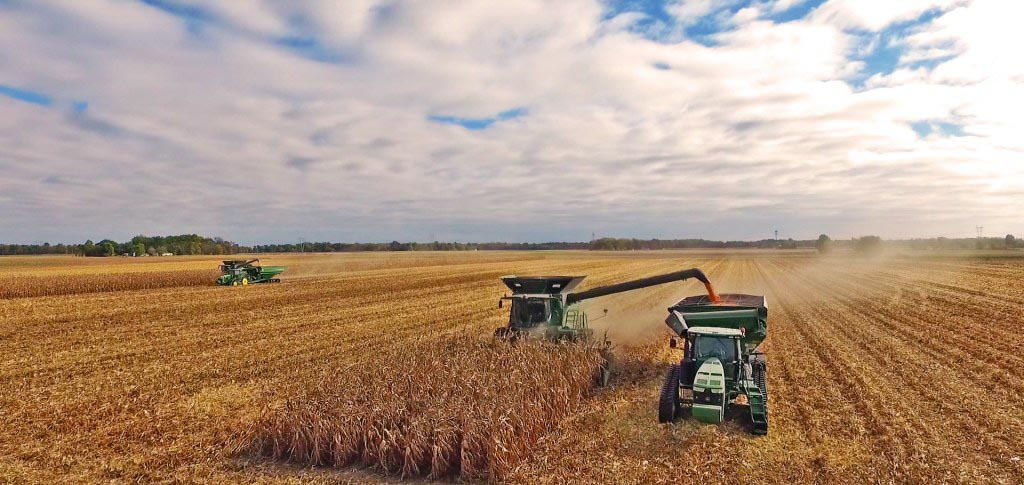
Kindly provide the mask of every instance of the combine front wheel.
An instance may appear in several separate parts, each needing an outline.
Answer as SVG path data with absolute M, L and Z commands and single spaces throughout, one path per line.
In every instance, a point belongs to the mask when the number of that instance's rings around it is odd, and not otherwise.
M 241 285 L 243 286 L 247 286 L 249 283 L 249 282 L 248 278 L 244 277 L 243 277 L 241 281 Z
M 680 365 L 676 364 L 671 366 L 661 391 L 658 412 L 658 419 L 660 423 L 665 423 L 674 421 L 677 410 L 679 406 L 679 384 L 681 373 L 681 369 Z

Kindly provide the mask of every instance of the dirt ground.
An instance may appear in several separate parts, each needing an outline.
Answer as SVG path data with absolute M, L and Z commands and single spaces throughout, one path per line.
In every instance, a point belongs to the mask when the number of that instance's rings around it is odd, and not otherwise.
M 275 462 L 237 451 L 262 412 L 302 384 L 322 381 L 324 370 L 372 367 L 386 354 L 434 339 L 488 338 L 508 317 L 496 304 L 505 289 L 497 277 L 507 274 L 588 274 L 584 288 L 696 266 L 707 272 L 720 292 L 765 294 L 769 303 L 768 365 L 771 427 L 768 437 L 752 437 L 736 422 L 713 427 L 692 422 L 656 423 L 657 395 L 668 364 L 679 357 L 666 345 L 665 308 L 682 297 L 703 292 L 698 282 L 677 283 L 588 302 L 595 325 L 616 344 L 617 368 L 609 388 L 590 391 L 576 412 L 550 426 L 526 457 L 500 480 L 521 483 L 786 482 L 896 482 L 921 481 L 1021 483 L 1024 479 L 1024 373 L 1024 339 L 1018 331 L 1024 320 L 1024 259 L 1009 254 L 917 253 L 870 259 L 785 251 L 655 251 L 647 252 L 508 252 L 262 255 L 263 263 L 288 266 L 282 283 L 235 288 L 214 286 L 218 257 L 127 258 L 0 257 L 0 481 L 17 483 L 125 481 L 250 482 L 352 482 L 397 481 L 372 469 L 327 469 Z

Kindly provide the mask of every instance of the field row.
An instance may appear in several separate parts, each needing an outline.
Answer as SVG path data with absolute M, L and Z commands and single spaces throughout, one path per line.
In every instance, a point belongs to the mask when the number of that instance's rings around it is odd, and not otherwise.
M 1018 323 L 1024 320 L 1024 295 L 1017 282 L 1024 266 L 1014 260 L 913 260 L 867 261 L 753 253 L 723 256 L 652 252 L 633 255 L 578 253 L 509 253 L 348 258 L 319 256 L 286 260 L 297 277 L 281 284 L 233 288 L 184 285 L 0 300 L 0 472 L 24 481 L 179 480 L 279 481 L 294 478 L 337 480 L 374 477 L 353 471 L 319 472 L 282 466 L 279 457 L 307 463 L 375 465 L 379 474 L 440 475 L 453 472 L 523 483 L 705 481 L 869 482 L 938 481 L 1018 483 L 1024 479 L 1024 412 L 1015 399 L 1024 389 Z M 750 437 L 738 422 L 711 427 L 690 422 L 658 425 L 655 407 L 665 368 L 677 355 L 666 346 L 665 308 L 682 297 L 704 291 L 697 283 L 673 284 L 588 302 L 593 325 L 616 342 L 616 369 L 610 389 L 590 390 L 591 353 L 528 347 L 496 348 L 489 334 L 508 317 L 495 303 L 506 290 L 497 277 L 506 274 L 587 274 L 585 288 L 694 266 L 708 272 L 719 291 L 767 294 L 770 308 L 768 341 L 771 430 L 767 437 Z

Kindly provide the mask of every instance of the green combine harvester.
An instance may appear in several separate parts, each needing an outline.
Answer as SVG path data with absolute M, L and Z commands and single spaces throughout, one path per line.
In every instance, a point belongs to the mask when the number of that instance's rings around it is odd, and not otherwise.
M 671 422 L 680 417 L 690 415 L 698 421 L 719 424 L 729 415 L 749 416 L 750 429 L 754 434 L 767 435 L 768 425 L 766 357 L 760 348 L 767 335 L 767 303 L 764 295 L 724 294 L 719 298 L 712 295 L 687 297 L 668 309 L 670 313 L 665 322 L 682 340 L 683 356 L 679 363 L 671 366 L 661 392 L 658 415 L 660 422 Z M 681 347 L 674 337 L 669 344 L 674 348 Z
M 250 260 L 228 260 L 222 261 L 220 268 L 223 274 L 217 280 L 217 285 L 232 286 L 246 286 L 250 284 L 263 283 L 276 283 L 282 281 L 277 276 L 288 268 L 284 266 L 258 266 L 259 259 L 254 259 Z
M 577 305 L 581 301 L 618 293 L 694 278 L 702 282 L 710 295 L 717 299 L 711 284 L 703 272 L 696 268 L 595 288 L 577 293 L 571 293 L 583 280 L 586 276 L 505 276 L 500 278 L 512 292 L 511 296 L 506 295 L 499 300 L 498 305 L 500 309 L 506 300 L 512 301 L 508 324 L 495 330 L 494 335 L 500 339 L 512 341 L 522 337 L 532 336 L 554 341 L 590 342 L 594 340 L 594 332 L 588 325 L 588 315 Z M 597 379 L 600 386 L 608 385 L 611 369 L 610 341 L 604 340 L 601 344 L 604 361 Z

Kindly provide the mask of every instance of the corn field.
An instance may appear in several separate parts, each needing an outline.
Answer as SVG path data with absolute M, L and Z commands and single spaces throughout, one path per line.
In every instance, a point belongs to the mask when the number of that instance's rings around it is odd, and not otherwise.
M 0 257 L 0 482 L 29 483 L 161 482 L 254 483 L 357 483 L 418 478 L 526 483 L 677 483 L 682 481 L 742 483 L 1024 483 L 1024 409 L 1017 399 L 1024 391 L 1021 324 L 1024 320 L 1024 258 L 1007 254 L 919 254 L 876 260 L 790 251 L 526 252 L 477 253 L 264 255 L 263 264 L 288 266 L 283 283 L 234 288 L 213 286 L 219 259 L 210 257 L 137 260 L 46 257 Z M 665 285 L 593 301 L 592 325 L 616 344 L 614 373 L 609 388 L 592 387 L 597 354 L 586 346 L 492 342 L 493 329 L 507 322 L 508 309 L 497 308 L 504 274 L 586 274 L 585 288 L 697 266 L 705 270 L 721 292 L 766 294 L 769 304 L 768 341 L 771 428 L 768 436 L 751 437 L 740 424 L 657 423 L 656 403 L 666 367 L 680 356 L 666 345 L 665 308 L 681 297 L 703 292 L 698 282 Z
M 529 456 L 533 445 L 556 424 L 579 409 L 595 380 L 600 358 L 596 350 L 579 344 L 502 343 L 469 336 L 441 342 L 425 342 L 398 349 L 384 358 L 338 370 L 329 370 L 312 387 L 300 389 L 281 406 L 268 410 L 257 425 L 253 448 L 266 456 L 314 465 L 341 466 L 356 464 L 374 467 L 386 473 L 437 478 L 456 474 L 466 478 L 500 478 Z

